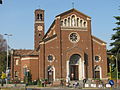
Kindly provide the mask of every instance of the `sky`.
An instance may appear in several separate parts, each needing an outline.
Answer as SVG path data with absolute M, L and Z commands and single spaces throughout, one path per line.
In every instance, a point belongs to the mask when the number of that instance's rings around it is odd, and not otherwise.
M 120 0 L 3 0 L 3 4 L 1 5 L 0 3 L 0 34 L 4 35 L 5 34 L 11 34 L 13 35 L 9 37 L 9 41 L 8 42 L 9 46 L 14 49 L 33 49 L 34 47 L 34 13 L 35 9 L 40 9 L 38 8 L 45 10 L 45 32 L 46 32 L 52 23 L 55 18 L 55 16 L 61 13 L 71 9 L 73 8 L 72 3 L 73 1 L 74 3 L 74 8 L 87 15 L 91 17 L 92 19 L 92 35 L 93 35 L 99 38 L 107 43 L 107 49 L 108 49 L 112 48 L 109 46 L 111 41 L 111 35 L 115 33 L 113 31 L 112 29 L 116 27 L 115 23 L 116 21 L 114 18 L 114 16 L 116 16 L 120 15 L 120 10 L 118 10 L 120 5 Z M 4 37 L 6 39 L 8 39 L 5 35 Z

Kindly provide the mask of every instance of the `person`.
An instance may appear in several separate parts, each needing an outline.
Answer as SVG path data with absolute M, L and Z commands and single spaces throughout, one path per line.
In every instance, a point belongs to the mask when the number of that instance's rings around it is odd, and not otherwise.
M 74 86 L 76 89 L 79 85 L 80 84 L 76 81 L 75 80 Z

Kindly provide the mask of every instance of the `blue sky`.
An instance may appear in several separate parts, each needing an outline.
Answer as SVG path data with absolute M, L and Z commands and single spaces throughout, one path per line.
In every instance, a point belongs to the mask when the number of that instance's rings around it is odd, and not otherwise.
M 0 6 L 0 34 L 6 34 L 4 33 L 12 34 L 13 36 L 9 38 L 9 44 L 11 48 L 18 49 L 33 49 L 34 43 L 34 10 L 40 8 L 45 10 L 45 31 L 47 31 L 49 27 L 52 23 L 54 19 L 55 16 L 59 14 L 72 8 L 72 2 L 74 2 L 74 8 L 75 8 L 81 12 L 84 13 L 89 16 L 92 17 L 92 34 L 105 41 L 106 43 L 107 41 L 107 48 L 110 49 L 109 44 L 111 41 L 110 39 L 112 34 L 115 33 L 111 30 L 115 27 L 117 26 L 115 24 L 116 20 L 112 17 L 120 15 L 120 11 L 118 10 L 120 5 L 120 0 L 3 0 L 3 4 L 1 5 Z M 6 36 L 3 37 L 6 38 Z

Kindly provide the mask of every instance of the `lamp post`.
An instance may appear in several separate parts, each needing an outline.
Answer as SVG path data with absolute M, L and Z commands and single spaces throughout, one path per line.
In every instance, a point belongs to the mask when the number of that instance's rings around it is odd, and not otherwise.
M 118 87 L 118 58 L 119 54 L 118 56 L 120 49 L 120 48 L 119 48 L 116 55 L 116 72 L 117 76 L 116 74 L 117 78 L 116 80 L 117 84 L 117 89 Z
M 6 84 L 9 82 L 7 82 L 9 69 L 8 66 L 9 68 L 8 64 L 9 62 L 8 61 L 9 49 L 8 43 L 9 41 L 9 36 L 12 36 L 12 34 L 3 34 L 7 36 L 7 60 L 6 71 L 6 75 L 7 79 L 6 80 Z

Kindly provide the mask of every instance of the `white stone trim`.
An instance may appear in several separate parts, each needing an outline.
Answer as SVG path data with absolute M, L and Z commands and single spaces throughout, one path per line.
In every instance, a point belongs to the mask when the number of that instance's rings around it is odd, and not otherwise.
M 55 81 L 55 68 L 56 67 L 52 66 L 53 70 L 53 81 Z
M 60 16 L 58 16 L 54 19 L 60 19 Z
M 44 21 L 35 21 L 35 23 L 44 23 Z
M 92 39 L 92 40 L 101 45 L 107 45 L 105 43 L 101 43 L 98 41 L 94 39 Z
M 69 61 L 70 60 L 66 61 L 66 78 L 70 78 L 69 75 Z
M 82 80 L 83 78 L 83 72 L 82 61 L 80 57 L 79 64 L 79 80 Z
M 61 30 L 66 30 L 66 31 L 70 30 L 75 31 L 88 31 L 87 28 L 77 27 L 65 27 L 61 26 Z
M 87 20 L 91 20 L 92 19 L 87 17 Z
M 16 59 L 20 58 L 20 56 L 15 56 L 14 59 Z
M 100 69 L 100 79 L 102 79 L 102 69 L 99 65 Z
M 83 75 L 82 73 L 83 77 L 82 77 L 84 80 L 85 76 L 85 72 L 84 67 L 85 69 L 84 65 L 85 67 L 84 62 L 85 61 L 82 62 L 83 66 L 82 65 L 83 69 L 82 67 Z
M 45 42 L 45 44 L 46 44 L 58 38 L 56 37 L 52 39 Z
M 67 26 L 72 27 L 84 27 L 83 23 L 84 25 L 84 22 L 86 22 L 86 26 L 85 26 L 87 29 L 87 22 L 88 24 L 87 20 L 86 20 L 82 18 L 81 18 L 75 14 L 73 14 L 63 19 L 60 20 L 63 22 L 62 28 L 63 27 L 69 27 Z M 67 20 L 67 24 L 65 25 L 64 26 L 65 20 L 66 19 Z M 70 21 L 68 25 L 68 20 L 70 17 Z M 80 25 L 80 21 L 82 20 L 82 25 Z M 74 17 L 72 21 L 72 19 L 73 15 Z M 77 24 L 78 22 L 78 26 Z M 77 20 L 78 19 L 80 20 Z
M 21 60 L 27 60 L 34 59 L 38 60 L 38 57 L 24 57 L 26 58 L 21 58 Z

